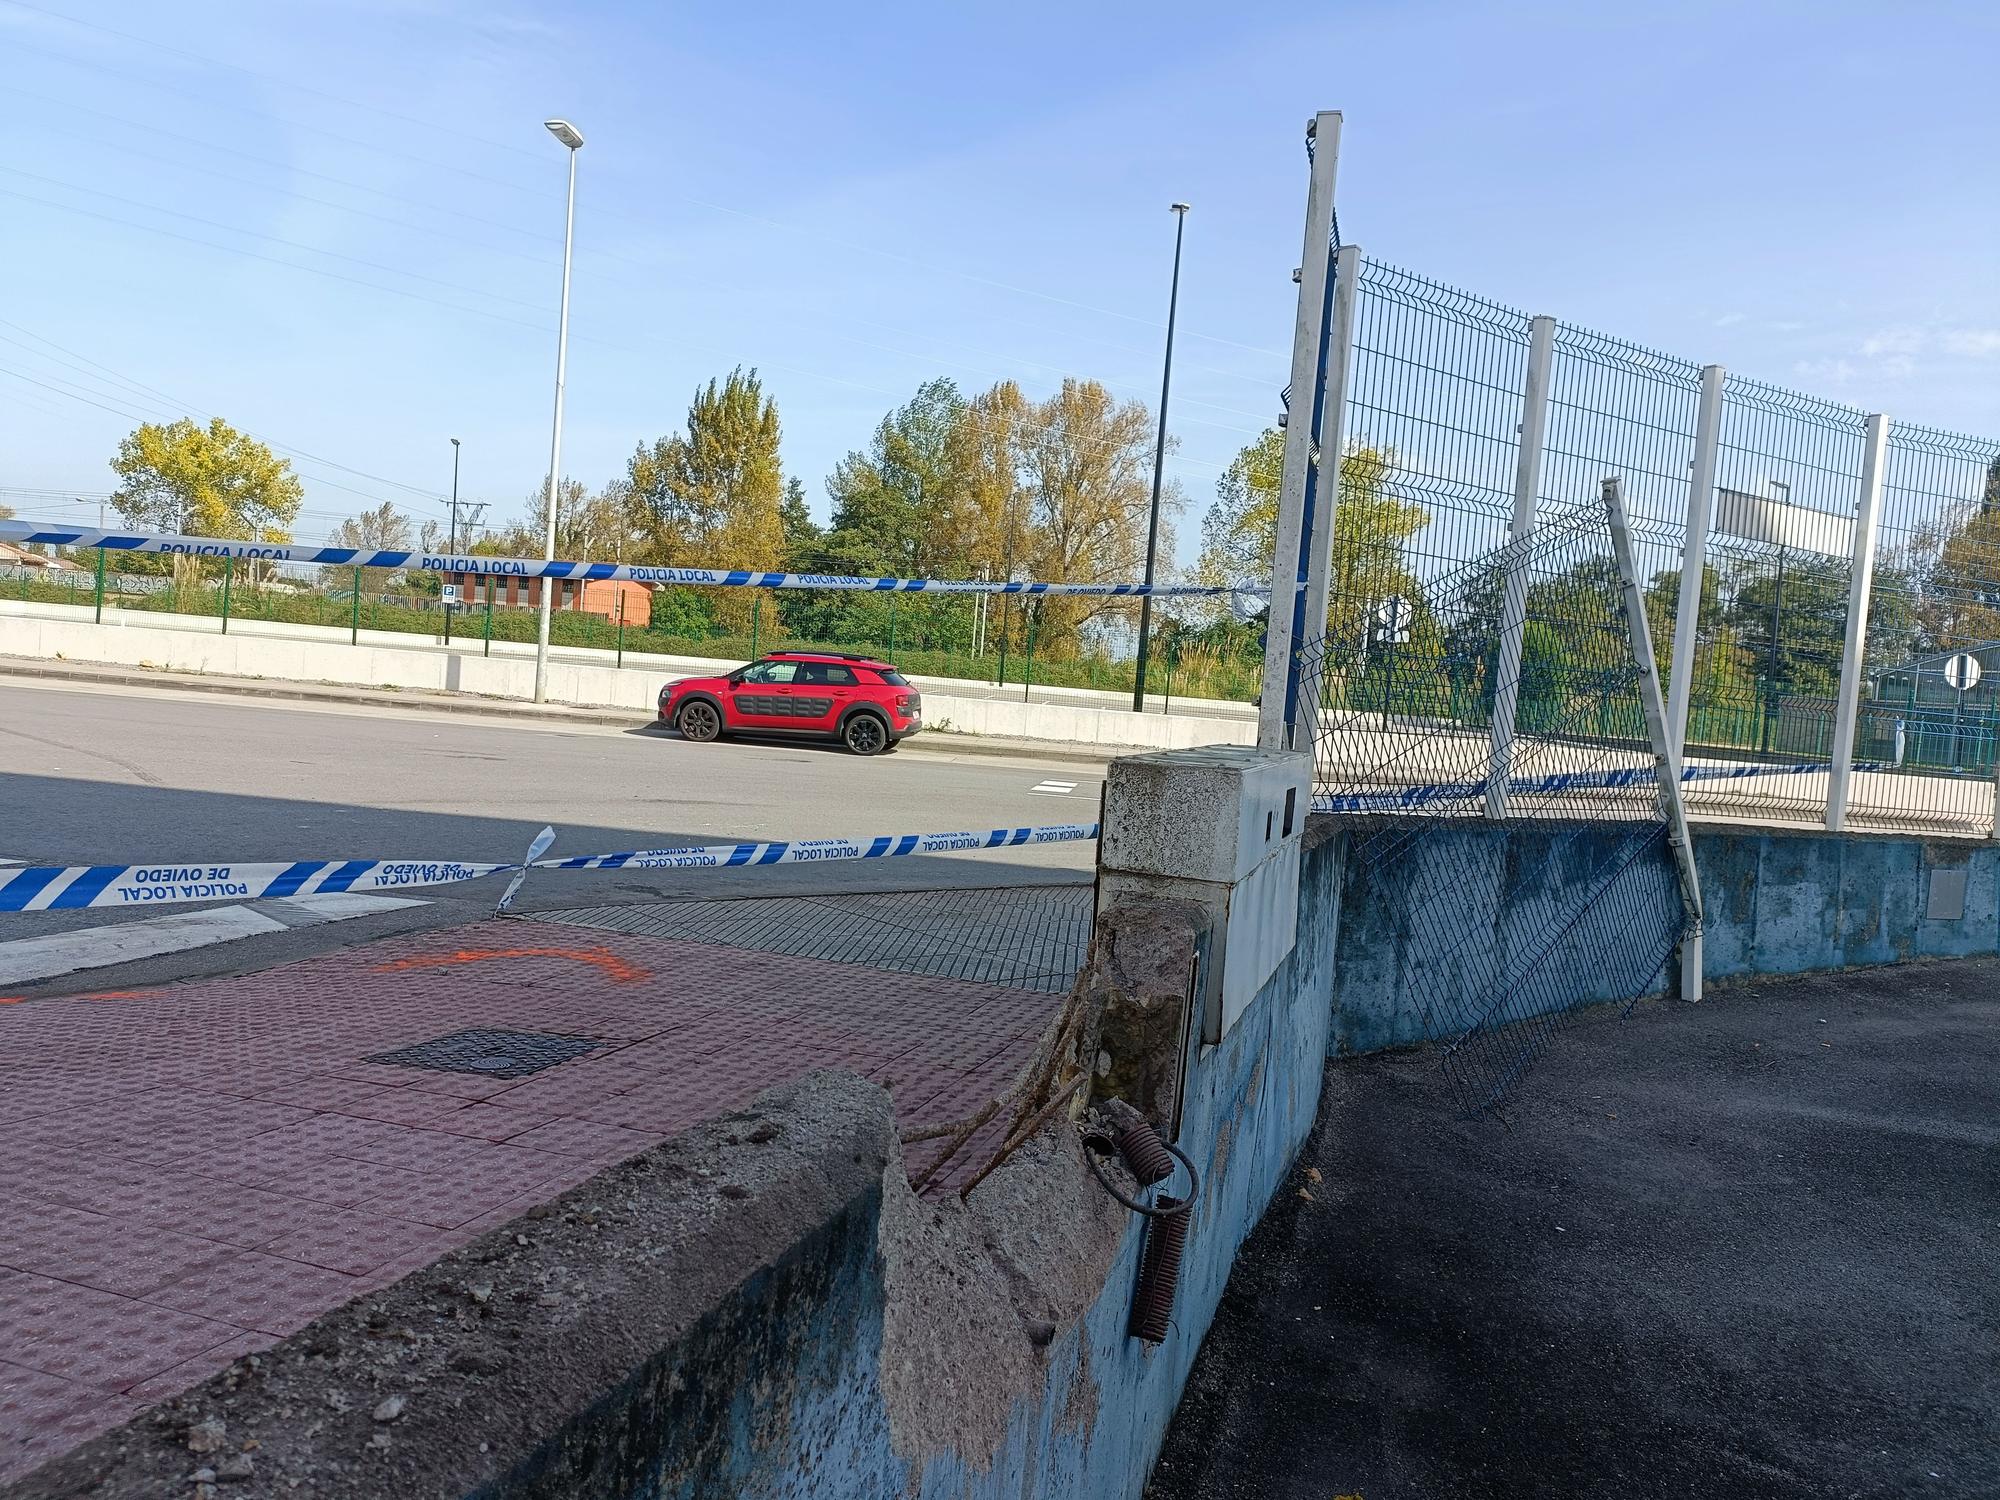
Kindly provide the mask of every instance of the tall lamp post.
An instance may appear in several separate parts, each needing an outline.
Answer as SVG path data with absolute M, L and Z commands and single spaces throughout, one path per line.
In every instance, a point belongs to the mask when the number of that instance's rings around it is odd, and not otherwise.
M 576 157 L 585 140 L 569 121 L 558 118 L 545 121 L 545 127 L 569 150 L 568 185 L 551 454 L 548 478 L 545 560 L 553 560 L 555 552 L 567 338 L 576 176 Z M 532 701 L 546 702 L 546 681 L 553 580 L 545 575 L 540 581 L 538 624 Z
M 1167 433 L 1167 414 L 1183 235 L 1188 204 L 1177 202 L 1170 205 L 1177 222 L 1160 406 L 1147 542 L 1144 581 L 1149 590 L 1154 583 L 1163 473 L 1164 446 Z M 1148 662 L 1152 596 L 1150 591 L 1142 596 L 1137 652 L 1133 706 L 1134 712 L 1143 712 Z
M 453 461 L 453 480 L 451 498 L 449 551 L 455 555 L 458 549 L 456 527 L 457 523 L 459 482 L 460 450 L 460 440 L 454 437 L 449 440 L 454 450 Z

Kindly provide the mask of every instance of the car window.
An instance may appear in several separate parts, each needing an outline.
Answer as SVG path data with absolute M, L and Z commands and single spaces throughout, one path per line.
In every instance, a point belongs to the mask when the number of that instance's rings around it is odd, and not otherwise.
M 891 668 L 880 669 L 878 674 L 882 682 L 888 685 L 900 687 L 908 685 L 907 679 L 895 669 Z
M 815 685 L 823 685 L 827 681 L 825 664 L 814 662 L 800 663 L 800 669 L 797 681 L 802 684 Z
M 840 686 L 851 686 L 856 684 L 857 680 L 853 671 L 846 666 L 835 664 L 825 664 L 823 668 L 824 674 L 823 680 L 829 685 Z
M 763 661 L 752 665 L 744 675 L 744 682 L 763 684 L 788 684 L 794 681 L 800 663 L 790 661 Z

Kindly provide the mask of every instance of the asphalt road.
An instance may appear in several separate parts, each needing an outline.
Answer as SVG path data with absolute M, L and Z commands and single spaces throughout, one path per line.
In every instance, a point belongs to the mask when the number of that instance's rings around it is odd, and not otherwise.
M 1714 988 L 1699 1005 L 1646 1001 L 1626 1020 L 1602 1007 L 1562 1034 L 1521 1084 L 1504 1121 L 1457 1118 L 1432 1048 L 1334 1062 L 1299 1169 L 1240 1253 L 1147 1493 L 1149 1500 L 1314 1500 L 1364 1495 L 1371 1500 L 1989 1500 L 2000 1493 L 2000 1312 L 1992 1255 L 2000 1201 L 1993 1080 L 2000 1075 L 2000 963 L 1984 959 L 1867 969 Z
M 916 738 L 891 755 L 865 759 L 808 743 L 686 744 L 638 719 L 631 725 L 517 723 L 390 708 L 255 701 L 159 690 L 0 680 L 0 859 L 29 864 L 258 861 L 321 858 L 518 859 L 545 823 L 558 831 L 555 854 L 579 854 L 693 843 L 920 832 L 1095 821 L 1102 770 L 1076 761 L 976 754 Z M 1084 878 L 1096 846 L 1084 842 L 974 854 L 739 870 L 577 872 L 531 876 L 516 904 L 519 911 L 680 897 L 1000 885 Z M 73 977 L 7 987 L 17 993 L 122 987 L 257 967 L 337 945 L 486 914 L 501 887 L 493 880 L 414 892 L 422 906 L 229 942 Z M 0 942 L 157 916 L 157 910 L 0 915 Z M 1072 783 L 1070 792 L 1033 792 L 1032 787 Z

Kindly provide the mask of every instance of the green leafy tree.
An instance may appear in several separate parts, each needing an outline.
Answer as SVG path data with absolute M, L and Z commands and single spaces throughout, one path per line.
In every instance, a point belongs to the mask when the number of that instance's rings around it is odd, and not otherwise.
M 303 502 L 303 486 L 287 461 L 274 455 L 266 445 L 234 429 L 219 416 L 203 426 L 185 418 L 166 424 L 144 423 L 122 440 L 111 465 L 120 482 L 111 502 L 126 524 L 136 529 L 273 542 L 290 541 L 290 526 Z M 195 560 L 176 555 L 172 564 L 178 588 L 197 574 Z
M 963 485 L 961 430 L 969 415 L 968 403 L 950 379 L 935 379 L 921 386 L 913 399 L 881 419 L 867 450 L 848 453 L 828 479 L 827 488 L 833 506 L 832 531 L 852 536 L 873 553 L 881 570 L 912 576 L 943 576 L 957 573 L 966 561 L 972 529 L 972 502 Z
M 738 368 L 722 381 L 712 380 L 692 398 L 684 429 L 640 446 L 629 462 L 622 493 L 645 540 L 648 561 L 664 564 L 776 570 L 786 557 L 782 509 L 784 486 L 779 450 L 781 430 L 777 411 L 755 371 Z M 715 604 L 716 616 L 732 629 L 747 625 L 752 601 L 733 591 Z
M 784 566 L 796 570 L 802 566 L 801 559 L 807 557 L 822 535 L 822 530 L 811 517 L 803 483 L 795 477 L 787 479 L 780 510 L 780 521 L 784 545 Z

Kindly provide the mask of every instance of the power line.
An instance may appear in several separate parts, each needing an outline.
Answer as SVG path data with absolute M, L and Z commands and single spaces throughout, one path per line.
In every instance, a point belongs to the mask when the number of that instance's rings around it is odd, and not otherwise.
M 1155 318 L 1104 307 L 873 246 L 836 239 L 744 209 L 683 193 L 673 195 L 699 208 L 743 219 L 783 233 L 1023 296 L 1157 330 L 1163 327 Z M 185 58 L 280 84 L 288 91 L 313 94 L 345 107 L 381 115 L 429 131 L 453 135 L 488 148 L 542 161 L 541 153 L 301 85 L 297 80 L 218 59 L 17 0 L 0 0 L 4 4 L 121 38 L 148 49 L 165 50 Z M 268 114 L 298 129 L 320 134 L 353 146 L 449 172 L 515 192 L 532 193 L 539 189 L 347 136 L 301 121 Z M 267 113 L 174 87 L 159 80 L 102 62 L 53 53 L 73 64 L 138 78 L 149 86 L 252 113 Z M 1276 359 L 1286 359 L 1284 352 L 1188 329 L 1184 336 Z M 1234 371 L 1196 366 L 1229 379 L 1259 379 Z M 641 221 L 613 209 L 600 209 L 613 218 L 644 227 Z

